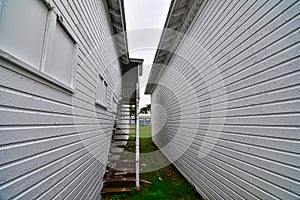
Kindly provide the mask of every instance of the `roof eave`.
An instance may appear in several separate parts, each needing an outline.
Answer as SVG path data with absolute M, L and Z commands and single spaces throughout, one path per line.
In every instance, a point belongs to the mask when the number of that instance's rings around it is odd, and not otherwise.
M 114 41 L 116 46 L 120 62 L 124 64 L 128 64 L 130 62 L 129 57 L 128 49 L 126 23 L 125 16 L 124 1 L 122 0 L 106 0 L 107 10 L 112 30 L 112 34 L 117 37 L 114 37 Z
M 152 67 L 148 81 L 145 91 L 145 94 L 152 94 L 158 82 L 166 67 L 169 63 L 173 56 L 173 52 L 175 52 L 178 46 L 181 41 L 183 35 L 186 34 L 202 4 L 202 0 L 188 1 L 190 0 L 172 0 L 170 8 L 168 14 L 167 19 L 165 23 L 163 32 L 157 49 Z M 168 31 L 173 35 L 166 39 Z M 167 45 L 171 43 L 173 45 Z

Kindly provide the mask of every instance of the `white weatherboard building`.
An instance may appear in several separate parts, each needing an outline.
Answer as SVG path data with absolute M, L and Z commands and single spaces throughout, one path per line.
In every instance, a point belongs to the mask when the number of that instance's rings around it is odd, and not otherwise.
M 137 66 L 141 66 L 142 60 L 128 58 L 126 30 L 123 2 L 118 0 L 99 0 L 95 1 L 65 0 L 0 0 L 0 176 L 0 199 L 99 199 L 109 151 L 116 115 L 121 97 L 128 97 L 128 102 L 134 94 L 138 80 Z M 132 70 L 129 81 L 125 77 L 121 78 L 124 73 Z
M 154 142 L 177 168 L 205 199 L 300 199 L 300 120 L 299 57 L 300 23 L 299 18 L 300 4 L 298 0 L 254 1 L 250 0 L 228 1 L 191 0 L 173 0 L 170 9 L 146 90 L 152 97 L 151 119 Z M 64 0 L 0 0 L 0 199 L 99 199 L 101 190 L 112 191 L 103 181 L 105 173 L 119 164 L 111 154 L 119 154 L 114 149 L 122 151 L 128 137 L 131 105 L 138 109 L 138 77 L 141 73 L 142 59 L 129 59 L 128 52 L 123 0 Z M 136 175 L 135 184 L 139 187 L 139 156 L 134 161 Z M 135 147 L 138 156 L 138 138 Z M 138 137 L 138 122 L 135 131 Z M 113 138 L 118 131 L 119 137 Z
M 173 0 L 165 26 L 168 30 L 164 30 L 145 92 L 152 96 L 152 132 L 154 142 L 177 168 L 205 199 L 300 199 L 300 103 L 299 76 L 300 62 L 299 58 L 300 26 L 300 4 L 298 0 L 281 1 L 277 0 L 269 1 L 246 1 Z

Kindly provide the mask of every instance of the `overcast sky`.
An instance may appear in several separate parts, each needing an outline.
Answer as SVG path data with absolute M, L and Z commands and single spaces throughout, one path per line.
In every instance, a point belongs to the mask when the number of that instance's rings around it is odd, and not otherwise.
M 144 59 L 143 75 L 140 79 L 141 89 L 141 96 L 140 107 L 142 107 L 149 103 L 150 103 L 150 95 L 144 95 L 145 88 L 152 65 L 153 61 L 160 38 L 162 30 L 164 26 L 168 12 L 171 0 L 124 0 L 125 11 L 126 23 L 128 42 L 129 53 L 131 58 L 139 58 Z

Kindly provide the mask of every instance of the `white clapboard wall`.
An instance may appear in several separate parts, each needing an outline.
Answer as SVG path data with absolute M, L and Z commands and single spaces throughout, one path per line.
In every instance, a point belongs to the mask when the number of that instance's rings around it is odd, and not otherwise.
M 63 19 L 63 24 L 72 34 L 78 45 L 78 50 L 76 60 L 76 75 L 73 92 L 54 83 L 55 82 L 24 69 L 22 62 L 18 65 L 5 59 L 0 58 L 0 199 L 99 199 L 102 187 L 101 182 L 105 172 L 105 164 L 107 160 L 113 126 L 113 112 L 112 108 L 115 101 L 113 97 L 119 97 L 121 91 L 120 84 L 115 80 L 121 80 L 120 66 L 117 57 L 115 45 L 111 42 L 102 43 L 111 37 L 112 33 L 105 6 L 103 1 L 92 1 L 70 0 L 66 1 L 54 0 L 49 2 L 54 6 L 56 11 Z M 99 72 L 107 85 L 107 106 L 104 108 L 95 104 L 95 93 Z
M 233 1 L 212 1 L 204 0 L 199 11 L 187 33 L 187 37 L 182 40 L 152 95 L 152 115 L 153 137 L 155 143 L 170 160 L 176 160 L 173 164 L 197 189 L 202 196 L 207 199 L 300 199 L 300 61 L 299 57 L 300 51 L 300 2 L 296 0 L 251 1 L 247 0 Z

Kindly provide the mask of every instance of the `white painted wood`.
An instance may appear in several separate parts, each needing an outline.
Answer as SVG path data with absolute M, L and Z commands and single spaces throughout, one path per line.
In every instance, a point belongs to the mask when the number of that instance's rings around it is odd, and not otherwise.
M 113 130 L 113 96 L 121 97 L 121 85 L 116 81 L 121 79 L 121 70 L 117 58 L 116 47 L 109 39 L 112 35 L 108 18 L 102 1 L 74 1 L 46 0 L 54 9 L 52 15 L 56 13 L 63 22 L 60 22 L 68 34 L 64 33 L 61 29 L 62 39 L 65 35 L 65 40 L 56 43 L 56 57 L 64 55 L 67 65 L 72 65 L 73 72 L 69 77 L 70 72 L 52 68 L 56 73 L 52 74 L 47 68 L 46 60 L 36 60 L 37 65 L 26 60 L 13 52 L 8 52 L 23 62 L 16 62 L 12 59 L 0 58 L 0 104 L 1 120 L 0 133 L 1 137 L 0 146 L 1 161 L 0 168 L 0 199 L 75 199 L 99 199 L 102 186 L 101 181 L 104 175 L 111 135 Z M 35 17 L 38 23 L 28 22 L 35 27 L 20 30 L 27 41 L 21 47 L 11 46 L 20 50 L 28 49 L 35 47 L 30 38 L 26 37 L 27 32 L 33 31 L 43 18 L 34 12 L 29 12 L 30 3 L 11 1 L 16 6 L 23 6 L 24 12 L 20 10 L 20 15 L 26 13 L 26 17 Z M 107 99 L 106 110 L 95 105 L 97 78 L 99 71 L 107 84 Z M 52 42 L 56 41 L 50 39 L 42 42 L 39 50 L 40 56 L 33 56 L 40 59 L 42 54 L 43 42 L 45 42 L 44 56 L 48 54 L 47 49 Z M 53 66 L 62 66 L 61 58 L 56 58 Z M 7 11 L 2 5 L 0 21 L 3 19 L 2 14 Z M 70 52 L 71 48 L 76 49 L 77 54 L 64 54 Z M 64 42 L 69 49 L 64 50 L 60 47 Z M 34 40 L 38 42 L 39 38 L 33 34 Z M 18 16 L 18 12 L 14 11 L 14 17 Z M 11 44 L 22 45 L 16 39 L 17 42 Z M 3 5 L 11 0 L 5 0 Z M 51 35 L 51 31 L 45 34 Z M 40 3 L 42 7 L 46 5 Z M 4 31 L 1 26 L 0 31 Z M 76 55 L 76 60 L 72 57 Z M 109 41 L 104 44 L 103 41 Z M 41 64 L 43 68 L 39 68 Z
M 204 1 L 195 19 L 187 33 L 192 42 L 187 39 L 183 39 L 170 63 L 152 94 L 152 129 L 153 139 L 156 144 L 170 160 L 175 160 L 174 164 L 177 168 L 197 190 L 205 199 L 300 199 L 300 169 L 299 100 L 299 25 L 299 1 L 276 1 Z M 226 102 L 222 96 L 222 86 L 216 74 L 217 69 L 222 77 L 226 94 Z M 189 83 L 193 90 L 178 76 L 174 72 L 178 73 Z M 165 116 L 161 109 L 157 110 L 154 105 L 159 106 L 165 110 Z M 217 121 L 224 118 L 224 123 Z M 170 148 L 162 148 L 170 144 Z M 197 43 L 204 49 L 198 48 Z
M 135 123 L 135 135 L 136 139 L 135 143 L 136 147 L 135 151 L 136 157 L 136 167 L 135 165 L 136 173 L 136 187 L 139 188 L 140 186 L 140 140 L 139 123 L 139 115 L 137 111 L 135 117 L 136 118 Z M 139 105 L 140 97 L 139 90 L 140 86 L 139 83 L 136 83 L 136 92 L 137 90 L 136 97 L 136 101 L 135 108 L 138 112 L 139 110 Z
M 122 96 L 124 97 L 131 98 L 135 96 L 136 86 L 137 81 L 138 83 L 138 67 L 132 67 L 132 69 L 131 69 L 124 74 L 123 73 L 122 79 L 122 83 L 123 87 Z

